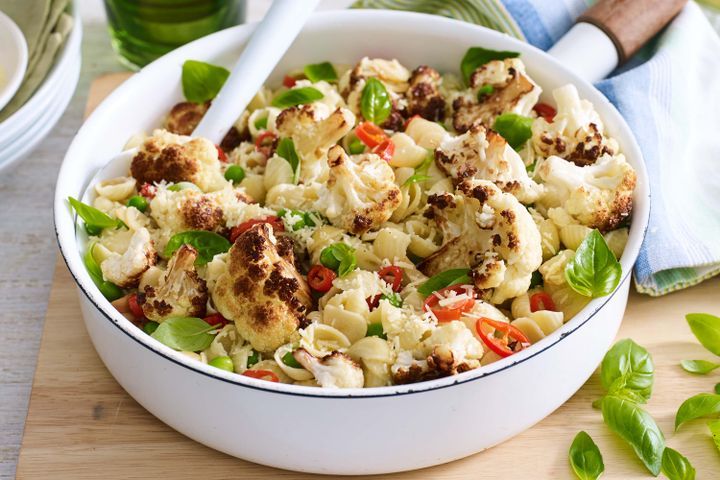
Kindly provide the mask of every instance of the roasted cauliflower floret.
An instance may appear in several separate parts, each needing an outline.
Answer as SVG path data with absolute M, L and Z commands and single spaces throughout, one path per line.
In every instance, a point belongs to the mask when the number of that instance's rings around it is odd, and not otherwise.
M 334 352 L 322 358 L 316 358 L 303 348 L 299 348 L 292 353 L 295 358 L 305 369 L 311 372 L 320 386 L 327 388 L 362 388 L 364 385 L 364 376 L 362 368 L 348 356 L 339 352 Z
M 168 267 L 164 274 L 159 277 L 157 285 L 146 284 L 138 298 L 146 317 L 151 320 L 161 322 L 171 317 L 203 317 L 206 312 L 206 306 L 208 298 L 208 290 L 205 281 L 197 273 L 194 263 L 198 255 L 197 251 L 189 245 L 182 245 L 173 255 L 168 263 Z
M 396 184 L 393 170 L 384 160 L 372 153 L 348 157 L 343 148 L 337 145 L 328 151 L 329 178 L 327 182 L 327 189 L 322 194 L 317 206 L 334 225 L 356 234 L 361 234 L 372 228 L 376 227 L 388 220 L 401 201 L 401 192 Z
M 519 58 L 509 58 L 508 59 L 491 61 L 476 69 L 470 79 L 470 89 L 468 93 L 455 99 L 453 103 L 453 126 L 459 132 L 465 132 L 474 125 L 482 123 L 490 127 L 494 124 L 495 118 L 504 113 L 514 113 L 527 116 L 537 101 L 542 89 L 526 75 L 524 65 Z M 482 94 L 479 89 L 488 86 L 492 87 L 492 93 Z
M 211 102 L 206 102 L 201 104 L 190 102 L 181 102 L 173 106 L 166 119 L 165 124 L 165 128 L 171 133 L 179 135 L 191 135 L 209 108 Z
M 140 183 L 152 183 L 164 181 L 177 183 L 183 181 L 191 182 L 204 191 L 213 191 L 224 187 L 227 183 L 223 176 L 216 146 L 207 139 L 176 135 L 164 130 L 156 130 L 151 137 L 147 138 L 133 157 L 130 170 L 133 177 Z
M 467 178 L 477 178 L 491 181 L 505 192 L 511 193 L 524 203 L 531 203 L 537 200 L 542 188 L 529 177 L 520 155 L 506 142 L 504 138 L 492 130 L 486 128 L 482 125 L 474 125 L 465 133 L 456 137 L 450 137 L 443 141 L 435 151 L 437 165 L 451 177 L 456 184 Z
M 626 161 L 622 154 L 612 156 L 605 154 L 592 165 L 580 166 L 556 156 L 552 156 L 541 162 L 536 170 L 536 174 L 544 183 L 545 192 L 537 204 L 547 209 L 557 207 L 561 207 L 578 222 L 591 228 L 597 228 L 603 232 L 613 230 L 631 214 L 633 190 L 636 184 L 636 172 Z
M 408 113 L 410 116 L 415 115 L 419 115 L 424 118 L 433 121 L 444 120 L 446 103 L 443 96 L 440 92 L 440 87 L 442 80 L 440 75 L 434 68 L 423 65 L 417 68 L 413 71 L 409 81 L 409 88 L 406 94 L 408 102 Z
M 619 149 L 616 141 L 604 135 L 604 126 L 599 116 L 590 102 L 580 98 L 574 85 L 569 84 L 553 91 L 553 96 L 557 106 L 557 114 L 550 123 L 541 117 L 534 122 L 532 128 L 533 135 L 532 139 L 533 147 L 537 154 L 543 157 L 558 156 L 573 162 L 579 166 L 592 164 L 601 156 L 605 154 L 615 155 Z
M 234 321 L 240 334 L 258 351 L 269 352 L 296 339 L 298 328 L 304 324 L 305 316 L 312 303 L 308 286 L 294 266 L 293 243 L 288 236 L 275 237 L 271 225 L 263 223 L 254 226 L 239 236 L 229 251 L 224 270 L 217 279 L 212 295 L 215 308 L 226 318 Z
M 110 252 L 109 255 L 100 265 L 104 279 L 124 288 L 136 287 L 143 273 L 156 263 L 156 252 L 149 231 L 145 228 L 140 228 L 134 232 L 131 238 L 127 249 L 122 255 L 115 252 Z
M 447 193 L 432 194 L 428 199 L 431 208 L 427 213 L 443 231 L 443 246 L 436 252 L 424 260 L 418 267 L 426 275 L 431 276 L 452 268 L 470 267 L 474 283 L 492 303 L 499 304 L 528 290 L 532 272 L 538 268 L 542 261 L 540 234 L 529 212 L 513 195 L 501 192 L 493 183 L 485 180 L 470 179 L 458 184 L 455 194 Z

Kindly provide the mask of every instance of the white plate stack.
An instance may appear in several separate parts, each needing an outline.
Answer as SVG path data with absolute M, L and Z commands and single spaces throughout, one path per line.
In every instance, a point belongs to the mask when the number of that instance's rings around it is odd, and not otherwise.
M 76 5 L 74 7 L 74 20 L 72 30 L 54 61 L 53 65 L 45 78 L 29 100 L 19 109 L 9 117 L 0 123 L 0 170 L 5 169 L 27 155 L 36 145 L 40 143 L 55 125 L 67 107 L 78 83 L 81 64 L 81 48 L 82 26 Z

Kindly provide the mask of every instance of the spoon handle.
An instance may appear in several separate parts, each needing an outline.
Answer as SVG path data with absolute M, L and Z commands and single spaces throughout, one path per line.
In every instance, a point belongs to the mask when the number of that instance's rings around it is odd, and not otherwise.
M 288 49 L 319 2 L 319 0 L 274 0 L 271 7 L 255 30 L 228 78 L 209 109 L 193 132 L 193 136 L 207 138 L 218 145 L 230 127 L 244 110 Z

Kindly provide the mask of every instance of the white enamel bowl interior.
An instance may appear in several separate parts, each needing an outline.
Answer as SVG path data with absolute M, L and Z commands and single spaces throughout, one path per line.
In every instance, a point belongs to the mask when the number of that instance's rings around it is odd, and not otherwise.
M 399 471 L 442 463 L 480 451 L 508 438 L 536 423 L 568 399 L 589 377 L 617 332 L 625 307 L 632 268 L 646 229 L 649 207 L 648 183 L 639 148 L 622 117 L 600 93 L 541 51 L 499 33 L 479 27 L 434 16 L 384 11 L 348 11 L 315 14 L 268 81 L 277 86 L 286 70 L 325 60 L 351 64 L 363 56 L 396 58 L 410 68 L 426 63 L 444 72 L 457 72 L 462 55 L 471 46 L 520 51 L 530 75 L 543 87 L 547 100 L 552 89 L 574 82 L 582 96 L 592 102 L 638 174 L 633 222 L 627 247 L 621 259 L 624 280 L 613 295 L 592 301 L 579 315 L 531 348 L 485 367 L 461 375 L 418 384 L 371 389 L 325 390 L 259 381 L 203 365 L 154 341 L 117 313 L 94 286 L 83 265 L 81 254 L 86 237 L 75 229 L 74 219 L 65 202 L 68 196 L 82 197 L 92 176 L 119 152 L 130 135 L 156 128 L 172 106 L 183 98 L 180 85 L 181 63 L 190 58 L 231 66 L 252 30 L 252 26 L 242 26 L 220 32 L 187 45 L 154 62 L 117 89 L 95 111 L 80 130 L 65 157 L 58 179 L 55 203 L 55 220 L 60 249 L 78 284 L 85 323 L 98 352 L 114 376 L 128 392 L 157 417 L 183 433 L 211 447 L 245 459 L 277 467 L 321 473 L 352 474 Z M 425 446 L 414 440 L 430 436 Z

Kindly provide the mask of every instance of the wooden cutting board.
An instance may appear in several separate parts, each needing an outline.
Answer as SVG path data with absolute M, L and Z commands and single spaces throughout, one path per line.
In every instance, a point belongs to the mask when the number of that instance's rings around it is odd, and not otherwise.
M 141 407 L 115 382 L 96 354 L 83 325 L 73 280 L 59 257 L 52 289 L 17 470 L 17 479 L 191 479 L 310 478 L 314 476 L 278 470 L 246 462 L 212 450 L 181 435 L 159 421 Z M 674 414 L 683 400 L 699 392 L 711 392 L 720 375 L 694 376 L 682 371 L 678 365 L 682 359 L 713 359 L 694 339 L 684 319 L 684 314 L 690 312 L 720 313 L 720 281 L 720 277 L 684 291 L 655 299 L 632 293 L 619 338 L 631 337 L 652 352 L 656 367 L 654 394 L 647 407 L 665 433 L 668 445 L 684 453 L 697 469 L 699 479 L 720 479 L 720 453 L 716 450 L 704 421 L 694 421 L 673 434 Z M 529 430 L 507 442 L 477 455 L 445 465 L 414 472 L 374 477 L 399 479 L 420 478 L 453 479 L 551 479 L 572 478 L 567 455 L 570 442 L 580 429 L 586 430 L 597 443 L 604 457 L 607 479 L 649 478 L 649 474 L 627 446 L 604 426 L 599 412 L 590 403 L 602 393 L 596 373 L 575 396 L 550 416 Z M 115 74 L 97 79 L 90 88 L 88 112 L 128 75 Z M 430 437 L 414 441 L 439 441 Z

